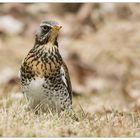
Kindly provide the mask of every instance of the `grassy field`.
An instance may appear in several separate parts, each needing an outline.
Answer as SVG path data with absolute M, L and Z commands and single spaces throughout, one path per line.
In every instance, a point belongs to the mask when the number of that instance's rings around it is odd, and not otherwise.
M 79 122 L 77 122 L 68 117 L 61 116 L 49 114 L 42 114 L 36 115 L 32 112 L 26 111 L 24 108 L 26 103 L 24 97 L 17 95 L 13 95 L 6 97 L 2 97 L 0 101 L 0 136 L 9 137 L 61 137 L 59 136 L 65 137 L 69 137 L 67 136 L 74 137 L 111 137 L 140 136 L 140 113 L 127 111 L 120 111 L 125 108 L 121 102 L 116 103 L 116 108 L 111 108 L 112 104 L 111 103 L 109 107 L 105 102 L 105 96 L 102 95 L 96 96 L 95 100 L 100 102 L 94 103 L 90 100 L 89 100 L 88 96 L 84 98 L 82 97 L 78 97 L 74 98 L 74 107 L 77 114 L 79 118 Z M 118 112 L 117 105 L 123 107 Z M 102 101 L 106 106 L 98 104 Z M 77 102 L 81 99 L 80 103 Z M 89 110 L 91 112 L 86 112 Z M 113 101 L 113 96 L 112 99 Z

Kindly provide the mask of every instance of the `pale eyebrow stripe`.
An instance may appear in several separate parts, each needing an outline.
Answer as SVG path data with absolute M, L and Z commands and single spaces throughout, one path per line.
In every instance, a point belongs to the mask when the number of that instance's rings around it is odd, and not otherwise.
M 40 27 L 41 27 L 45 25 L 51 27 L 53 27 L 49 24 L 44 24 L 46 23 L 40 25 Z

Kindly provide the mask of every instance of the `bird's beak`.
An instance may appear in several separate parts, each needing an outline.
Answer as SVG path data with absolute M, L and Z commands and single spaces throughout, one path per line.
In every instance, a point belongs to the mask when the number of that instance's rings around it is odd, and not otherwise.
M 55 30 L 59 30 L 58 31 L 63 27 L 61 26 L 53 26 L 54 31 Z

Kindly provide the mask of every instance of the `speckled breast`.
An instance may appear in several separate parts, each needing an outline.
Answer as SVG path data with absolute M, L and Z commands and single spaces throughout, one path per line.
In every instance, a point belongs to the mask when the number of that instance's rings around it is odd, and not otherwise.
M 52 105 L 59 106 L 60 106 L 60 104 L 58 98 L 61 98 L 59 94 L 58 89 L 61 90 L 63 86 L 62 84 L 63 84 L 61 77 L 60 71 L 60 67 L 62 62 L 62 59 L 59 53 L 60 52 L 54 52 L 58 50 L 56 50 L 52 52 L 48 52 L 52 50 L 47 50 L 47 52 L 42 48 L 40 49 L 39 47 L 36 49 L 31 50 L 25 59 L 21 67 L 21 80 L 23 91 L 25 94 L 30 103 L 33 108 L 39 103 L 48 104 L 52 107 Z

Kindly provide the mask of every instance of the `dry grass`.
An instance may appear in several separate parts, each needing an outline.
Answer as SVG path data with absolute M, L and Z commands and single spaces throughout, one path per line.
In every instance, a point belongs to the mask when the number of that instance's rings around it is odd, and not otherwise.
M 80 137 L 84 136 L 88 137 L 91 136 L 96 137 L 129 136 L 140 136 L 140 130 L 139 132 L 140 126 L 140 113 L 124 111 L 119 111 L 118 112 L 116 108 L 112 109 L 108 109 L 103 106 L 99 108 L 95 112 L 96 105 L 100 106 L 97 101 L 95 106 L 95 104 L 90 100 L 89 101 L 87 97 L 80 97 L 76 98 L 74 99 L 74 103 L 75 109 L 80 120 L 79 122 L 76 122 L 70 118 L 61 116 L 58 117 L 57 115 L 53 116 L 50 114 L 44 114 L 36 115 L 32 112 L 28 112 L 24 110 L 25 101 L 23 97 L 19 98 L 15 98 L 17 97 L 12 95 L 7 97 L 2 97 L 0 100 L 0 136 L 9 137 L 58 137 L 63 136 Z M 92 107 L 93 112 L 90 111 L 90 113 L 85 111 L 86 107 L 88 111 L 88 107 L 87 103 L 89 103 L 91 108 L 91 104 L 93 104 Z M 96 101 L 99 99 L 103 101 L 105 98 L 105 96 L 100 95 L 98 99 L 97 100 L 98 95 L 95 99 Z M 79 102 L 79 98 L 81 98 L 81 100 L 80 104 L 82 104 L 83 105 L 79 105 L 78 100 Z M 118 104 L 120 104 L 119 101 Z

